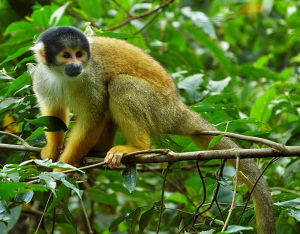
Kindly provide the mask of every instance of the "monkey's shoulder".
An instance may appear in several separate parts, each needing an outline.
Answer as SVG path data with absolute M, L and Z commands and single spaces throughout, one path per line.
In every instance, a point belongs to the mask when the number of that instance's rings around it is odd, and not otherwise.
M 175 88 L 174 84 L 172 79 L 165 69 L 153 58 L 149 55 L 144 52 L 139 48 L 123 40 L 111 38 L 103 37 L 89 37 L 91 52 L 93 59 L 97 60 L 97 63 L 105 69 L 113 78 L 121 74 L 134 77 L 143 79 L 147 81 L 153 85 L 157 87 L 166 89 L 166 88 L 174 90 Z

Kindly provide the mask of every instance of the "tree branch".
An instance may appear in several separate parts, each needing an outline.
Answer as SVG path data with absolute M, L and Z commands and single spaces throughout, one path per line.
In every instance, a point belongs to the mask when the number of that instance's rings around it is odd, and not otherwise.
M 41 148 L 37 147 L 17 145 L 11 144 L 6 144 L 0 143 L 0 149 L 14 150 L 19 151 L 35 152 L 39 153 L 41 152 Z
M 255 149 L 242 149 L 238 148 L 234 149 L 218 150 L 209 150 L 189 152 L 177 153 L 167 149 L 159 149 L 145 150 L 134 152 L 129 154 L 124 157 L 122 161 L 132 162 L 139 163 L 154 163 L 171 162 L 192 160 L 196 160 L 198 159 L 202 161 L 206 160 L 217 159 L 236 159 L 236 154 L 240 159 L 249 158 L 260 158 L 277 157 L 281 157 L 300 156 L 300 146 L 285 146 L 285 151 L 279 152 L 269 148 Z M 0 148 L 4 149 L 34 152 L 40 152 L 42 148 L 36 147 L 29 147 L 18 145 L 4 144 L 0 143 Z M 100 165 L 104 165 L 104 163 L 92 165 L 87 166 L 82 168 L 87 169 L 95 167 L 99 164 Z M 143 157 L 132 157 L 137 155 L 143 155 Z M 86 155 L 95 157 L 95 154 L 91 155 Z M 146 155 L 148 154 L 155 154 L 153 155 Z
M 215 131 L 199 131 L 195 134 L 200 135 L 213 135 L 215 136 L 220 135 L 224 135 L 228 137 L 244 140 L 263 144 L 280 151 L 284 151 L 285 150 L 285 146 L 276 142 L 262 138 L 250 136 L 247 136 L 239 134 L 229 132 Z
M 150 10 L 135 16 L 131 16 L 127 18 L 123 21 L 116 25 L 106 29 L 103 31 L 111 31 L 121 27 L 129 23 L 133 20 L 134 20 L 145 17 L 157 12 L 161 11 L 169 5 L 175 1 L 173 0 L 169 0 L 167 1 L 159 7 L 152 10 Z
M 24 146 L 29 147 L 31 146 L 25 141 L 25 140 L 18 136 L 12 133 L 3 131 L 0 131 L 0 134 L 5 135 L 7 135 L 15 138 L 22 142 Z

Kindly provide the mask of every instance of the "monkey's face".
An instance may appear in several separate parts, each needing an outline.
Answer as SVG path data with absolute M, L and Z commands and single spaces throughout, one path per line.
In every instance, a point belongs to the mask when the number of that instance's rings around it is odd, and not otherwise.
M 77 29 L 73 27 L 65 26 L 55 27 L 47 30 L 41 34 L 35 46 L 31 48 L 35 53 L 36 58 L 38 62 L 46 65 L 50 70 L 63 77 L 75 77 L 80 75 L 83 71 L 88 61 L 90 56 L 90 52 L 89 43 L 86 37 L 82 32 Z
M 66 75 L 70 77 L 74 77 L 80 75 L 82 72 L 84 67 L 88 60 L 87 52 L 81 48 L 79 47 L 73 48 L 69 48 L 67 47 L 61 51 L 57 54 L 55 63 L 58 69 Z

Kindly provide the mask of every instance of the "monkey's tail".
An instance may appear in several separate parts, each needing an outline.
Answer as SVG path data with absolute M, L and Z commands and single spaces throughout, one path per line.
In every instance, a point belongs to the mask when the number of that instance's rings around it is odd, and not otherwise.
M 267 183 L 263 177 L 261 177 L 254 190 L 252 194 L 254 202 L 254 206 L 256 217 L 257 226 L 257 230 L 259 234 L 271 234 L 276 233 L 275 226 L 275 221 L 273 211 L 273 206 L 271 194 Z M 241 159 L 239 165 L 239 170 L 242 175 L 243 181 L 247 186 L 250 191 L 251 191 L 255 183 L 261 174 L 261 172 L 257 166 L 253 159 Z M 238 148 L 240 147 L 231 140 L 226 137 L 222 137 L 224 138 L 212 149 L 225 149 Z M 198 145 L 202 147 L 206 148 L 213 136 L 196 135 L 190 136 L 194 142 Z M 215 131 L 216 129 L 208 123 L 204 125 L 208 128 L 204 129 L 210 131 Z M 228 160 L 235 167 L 235 160 Z
M 178 100 L 175 100 L 175 102 L 172 106 L 177 108 L 173 115 L 171 113 L 168 120 L 173 122 L 173 131 L 169 133 L 190 136 L 196 144 L 205 149 L 207 148 L 213 136 L 203 135 L 197 135 L 197 132 L 202 131 L 216 131 L 216 129 L 199 114 L 191 110 L 185 105 Z M 257 230 L 259 234 L 272 234 L 276 233 L 272 199 L 270 191 L 267 183 L 263 177 L 261 177 L 258 182 L 252 194 L 252 197 L 254 201 L 254 207 L 256 216 Z M 254 185 L 262 173 L 257 166 L 253 159 L 241 159 L 239 165 L 239 170 L 244 183 L 245 183 L 250 191 L 251 191 Z M 222 140 L 212 149 L 224 149 L 241 148 L 228 137 L 223 137 Z M 237 160 L 229 160 L 229 162 L 235 166 Z

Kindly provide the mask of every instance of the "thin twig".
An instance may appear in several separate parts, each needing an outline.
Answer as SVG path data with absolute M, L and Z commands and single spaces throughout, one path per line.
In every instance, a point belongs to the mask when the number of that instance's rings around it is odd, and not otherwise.
M 111 1 L 114 3 L 126 13 L 128 17 L 131 17 L 131 15 L 118 1 L 114 0 Z
M 240 216 L 238 223 L 240 223 L 241 220 L 246 210 L 246 208 L 249 202 L 253 192 L 260 179 L 268 168 L 269 168 L 269 166 L 280 158 L 281 157 L 276 157 L 272 159 L 262 171 L 260 175 L 253 186 L 251 190 L 247 200 L 245 204 L 244 208 Z
M 263 144 L 280 151 L 284 151 L 286 150 L 284 145 L 278 143 L 273 141 L 257 137 L 249 136 L 247 136 L 235 133 L 219 131 L 198 131 L 197 130 L 196 135 L 224 135 L 228 137 L 244 140 Z
M 167 177 L 166 180 L 170 185 L 171 185 L 179 192 L 184 195 L 189 202 L 194 206 L 195 206 L 194 202 L 186 193 L 186 191 L 179 186 L 174 182 L 173 181 L 168 179 Z M 164 175 L 163 175 L 157 171 L 156 171 L 152 169 L 146 165 L 143 165 L 148 168 L 150 169 L 148 170 L 150 170 L 155 174 L 163 178 L 164 180 Z M 190 169 L 190 171 L 192 170 L 194 169 Z
M 159 7 L 152 10 L 147 11 L 138 15 L 129 17 L 120 23 L 116 25 L 106 29 L 103 31 L 111 31 L 121 27 L 129 23 L 133 20 L 134 20 L 148 16 L 157 12 L 161 11 L 169 5 L 175 1 L 173 0 L 169 0 L 167 1 Z
M 168 163 L 168 165 L 164 173 L 163 185 L 162 185 L 161 202 L 160 209 L 159 218 L 156 231 L 157 234 L 159 233 L 162 216 L 164 203 L 164 197 L 165 187 L 167 175 L 170 168 L 172 164 L 173 163 Z
M 12 133 L 3 131 L 0 131 L 0 134 L 11 136 L 17 139 L 22 142 L 23 145 L 27 147 L 31 147 L 25 140 L 18 136 Z
M 215 201 L 217 205 L 220 213 L 224 222 L 225 222 L 225 220 L 221 211 L 220 207 L 218 206 L 217 199 L 219 189 L 221 184 L 218 181 L 217 186 L 215 190 L 213 198 L 208 208 L 207 208 L 201 212 L 197 214 L 194 220 L 196 224 L 196 222 L 198 217 L 205 213 L 212 208 L 212 207 Z M 226 160 L 223 160 L 223 161 L 221 165 L 220 170 L 219 177 L 223 177 L 223 171 L 225 166 Z M 205 205 L 204 203 L 203 206 Z
M 221 184 L 218 182 L 216 189 L 214 193 L 214 196 L 210 206 L 209 209 L 212 207 L 214 201 L 215 201 L 220 214 L 222 218 L 223 222 L 225 222 L 225 221 L 221 208 L 220 209 L 219 204 L 220 204 L 222 203 L 218 203 L 218 199 L 217 198 L 219 189 Z M 223 161 L 220 169 L 219 176 L 221 179 L 223 176 L 223 172 L 225 165 L 225 164 L 227 160 L 226 159 L 224 160 Z
M 227 217 L 224 225 L 221 231 L 221 232 L 225 232 L 226 228 L 227 228 L 231 215 L 233 211 L 234 206 L 236 198 L 237 189 L 238 185 L 239 166 L 239 157 L 237 157 L 236 160 L 236 166 L 235 181 L 235 185 L 233 194 L 232 201 Z
M 277 190 L 283 192 L 290 193 L 300 196 L 300 192 L 298 191 L 293 190 L 279 187 L 272 187 L 270 188 L 272 191 L 276 191 Z
M 36 234 L 37 234 L 37 233 L 42 222 L 44 216 L 48 207 L 48 205 L 50 201 L 50 200 L 52 197 L 53 196 L 51 192 L 47 201 L 42 215 L 36 230 L 35 233 Z
M 51 232 L 49 233 L 53 234 L 55 229 L 56 215 L 56 207 L 54 206 L 53 210 L 52 223 Z
M 147 27 L 157 18 L 160 12 L 159 12 L 153 16 L 148 22 L 144 24 L 144 26 L 140 28 L 140 29 L 133 33 L 133 35 L 135 35 L 139 33 L 145 29 Z
M 199 166 L 199 160 L 196 161 L 197 170 L 201 180 L 203 187 L 203 199 L 201 203 L 197 208 L 195 212 L 193 221 L 192 225 L 192 229 L 194 227 L 197 220 L 199 211 L 201 207 L 202 207 L 206 200 L 206 185 L 202 174 Z
M 89 234 L 93 234 L 94 233 L 92 229 L 90 221 L 88 215 L 86 211 L 86 209 L 83 203 L 83 201 L 81 197 L 79 197 L 80 202 L 82 209 L 86 222 L 87 226 L 88 226 Z M 77 186 L 78 188 L 78 185 Z

